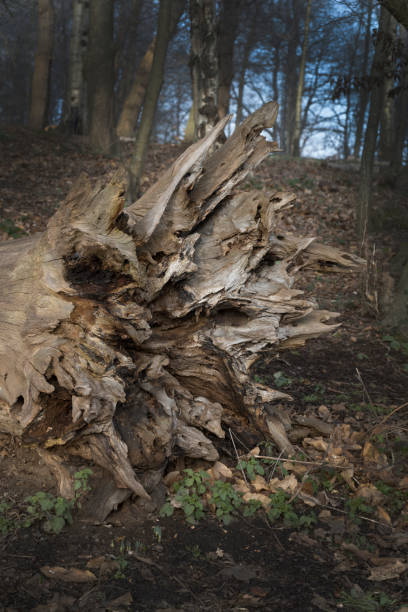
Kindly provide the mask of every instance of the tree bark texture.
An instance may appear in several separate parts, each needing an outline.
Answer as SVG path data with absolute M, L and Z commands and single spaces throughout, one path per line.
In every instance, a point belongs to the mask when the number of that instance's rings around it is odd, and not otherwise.
M 192 80 L 193 100 L 193 105 L 195 112 L 195 139 L 201 138 L 207 134 L 217 122 L 218 116 L 218 104 L 217 100 L 218 84 L 218 67 L 216 21 L 215 16 L 215 0 L 190 0 L 191 40 L 191 48 L 190 63 Z
M 139 196 L 140 180 L 143 171 L 144 163 L 152 130 L 161 88 L 163 83 L 164 71 L 167 50 L 172 30 L 175 29 L 184 7 L 184 0 L 161 0 L 159 12 L 157 36 L 155 47 L 153 60 L 146 92 L 141 120 L 137 135 L 135 149 L 129 167 L 129 188 L 131 200 Z
M 308 48 L 309 29 L 312 4 L 312 0 L 308 0 L 306 10 L 304 26 L 304 37 L 302 47 L 302 51 L 299 69 L 299 74 L 296 94 L 295 113 L 295 123 L 292 136 L 291 151 L 293 156 L 298 157 L 300 156 L 300 142 L 302 122 L 301 120 L 302 102 L 305 75 L 306 59 Z
M 370 104 L 363 149 L 360 171 L 361 177 L 359 189 L 357 216 L 357 228 L 361 247 L 365 243 L 371 224 L 371 191 L 374 159 L 378 133 L 378 129 L 381 113 L 381 102 L 383 98 L 384 76 L 384 69 L 387 53 L 384 44 L 386 40 L 386 36 L 390 26 L 391 18 L 390 13 L 382 6 L 381 11 L 378 34 L 371 72 L 372 87 L 370 95 Z
M 230 89 L 234 74 L 234 69 L 233 60 L 235 39 L 236 39 L 240 17 L 241 0 L 223 0 L 219 20 L 217 35 L 218 65 L 218 90 L 217 94 L 218 112 L 218 117 L 222 118 L 229 113 Z
M 126 98 L 117 124 L 116 133 L 118 137 L 126 138 L 133 137 L 139 115 L 143 102 L 153 62 L 156 40 L 156 36 L 151 42 L 146 51 L 139 65 L 131 88 Z
M 29 120 L 29 125 L 31 129 L 40 130 L 45 126 L 48 100 L 49 80 L 52 57 L 54 12 L 53 7 L 52 0 L 38 0 L 38 35 L 37 48 L 34 63 L 34 67 L 31 90 L 31 98 Z
M 70 43 L 70 52 L 68 82 L 64 120 L 64 124 L 70 133 L 82 134 L 85 127 L 86 90 L 85 85 L 85 62 L 88 43 L 89 15 L 89 0 L 74 0 L 72 7 L 72 29 Z
M 359 99 L 356 114 L 356 131 L 354 147 L 354 156 L 357 160 L 360 156 L 360 152 L 363 133 L 364 123 L 369 96 L 369 91 L 367 85 L 363 80 L 368 80 L 368 65 L 371 35 L 371 27 L 373 8 L 373 0 L 369 0 L 365 33 L 363 57 L 361 71 L 361 77 L 363 82 L 360 87 Z
M 90 18 L 89 43 L 87 61 L 88 105 L 89 137 L 91 146 L 97 151 L 107 154 L 111 151 L 113 138 L 112 137 L 114 70 L 113 25 L 113 0 L 90 0 Z
M 408 29 L 408 5 L 406 0 L 380 0 L 381 5 L 386 8 L 401 25 Z
M 250 368 L 264 349 L 300 346 L 306 339 L 334 329 L 328 322 L 334 313 L 319 310 L 314 300 L 307 299 L 294 286 L 295 277 L 304 270 L 346 270 L 355 266 L 358 260 L 312 239 L 281 235 L 276 226 L 279 216 L 288 213 L 295 196 L 282 192 L 267 193 L 239 191 L 239 182 L 277 146 L 266 141 L 259 133 L 274 124 L 278 105 L 270 102 L 245 120 L 231 138 L 212 155 L 207 154 L 227 123 L 226 117 L 202 140 L 192 145 L 140 199 L 124 210 L 124 193 L 120 177 L 92 186 L 82 177 L 51 220 L 43 234 L 0 245 L 1 284 L 9 289 L 2 297 L 0 324 L 0 429 L 35 447 L 54 470 L 64 490 L 69 457 L 76 454 L 102 468 L 115 482 L 103 504 L 105 513 L 131 492 L 147 500 L 163 477 L 171 459 L 180 454 L 212 462 L 218 458 L 216 439 L 224 437 L 223 423 L 242 431 L 252 426 L 274 441 L 283 452 L 292 452 L 286 433 L 291 421 L 278 404 L 286 395 L 251 380 Z

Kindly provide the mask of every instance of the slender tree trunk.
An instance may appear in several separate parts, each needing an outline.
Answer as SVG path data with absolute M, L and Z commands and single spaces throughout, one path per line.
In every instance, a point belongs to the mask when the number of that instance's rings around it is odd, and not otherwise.
M 394 88 L 395 74 L 395 61 L 394 48 L 396 32 L 396 20 L 391 16 L 389 32 L 387 39 L 387 57 L 384 81 L 380 132 L 379 147 L 379 160 L 391 163 L 393 141 L 393 115 L 395 98 L 388 94 Z
M 224 117 L 229 111 L 230 89 L 233 78 L 234 70 L 233 62 L 234 46 L 240 16 L 241 0 L 223 0 L 221 10 L 217 35 L 218 53 L 218 72 L 219 76 L 218 87 L 218 114 L 219 118 Z
M 392 149 L 391 166 L 391 172 L 393 176 L 397 177 L 401 170 L 403 157 L 404 144 L 408 134 L 408 48 L 408 31 L 402 25 L 400 35 L 402 39 L 404 47 L 404 51 L 402 64 L 403 66 L 401 78 L 401 89 L 396 100 L 395 110 L 396 114 L 396 119 L 394 122 L 394 136 Z
M 142 59 L 138 67 L 133 83 L 129 93 L 125 100 L 117 125 L 116 132 L 118 137 L 129 137 L 133 136 L 146 91 L 153 62 L 156 42 L 156 36 L 151 42 Z
M 54 13 L 52 0 L 38 0 L 38 36 L 37 49 L 34 64 L 34 70 L 32 79 L 30 113 L 29 118 L 29 125 L 31 129 L 39 130 L 43 128 L 46 120 L 47 105 L 48 101 L 50 70 L 52 58 Z
M 72 13 L 72 30 L 70 44 L 70 52 L 68 82 L 64 123 L 69 132 L 79 134 L 83 133 L 85 125 L 85 98 L 86 94 L 85 89 L 84 66 L 88 42 L 89 14 L 89 0 L 73 0 Z
M 283 140 L 282 144 L 287 150 L 290 155 L 294 154 L 292 147 L 295 122 L 296 98 L 298 79 L 298 67 L 297 50 L 299 42 L 299 22 L 300 0 L 293 0 L 285 5 L 286 9 L 286 23 L 288 30 L 288 45 L 285 69 L 285 83 L 284 98 L 285 102 L 283 118 L 284 126 Z
M 299 157 L 300 153 L 301 118 L 302 100 L 303 94 L 305 73 L 306 59 L 308 47 L 308 42 L 310 22 L 311 12 L 312 0 L 308 0 L 306 11 L 304 29 L 304 38 L 302 48 L 302 52 L 299 70 L 298 84 L 297 86 L 295 110 L 295 123 L 292 137 L 291 150 L 292 155 Z
M 110 153 L 112 148 L 113 95 L 114 79 L 113 17 L 113 0 L 90 0 L 90 18 L 89 45 L 87 61 L 89 136 L 91 146 L 96 150 L 105 154 Z
M 185 128 L 183 142 L 186 144 L 190 144 L 194 142 L 195 136 L 195 115 L 194 102 L 193 100 L 190 110 L 187 123 Z
M 218 76 L 217 43 L 215 15 L 215 0 L 190 0 L 191 38 L 191 56 L 190 60 L 195 117 L 195 140 L 201 138 L 207 134 L 216 123 L 218 112 L 217 108 Z
M 360 158 L 360 153 L 364 123 L 369 96 L 369 91 L 366 83 L 368 72 L 368 62 L 371 37 L 371 29 L 373 6 L 373 0 L 369 0 L 366 26 L 364 42 L 363 63 L 362 61 L 361 75 L 363 82 L 360 86 L 360 91 L 358 108 L 356 122 L 356 133 L 354 147 L 354 158 Z
M 254 45 L 256 37 L 256 30 L 259 5 L 258 1 L 255 1 L 254 11 L 253 11 L 250 29 L 245 42 L 241 64 L 241 68 L 239 76 L 238 87 L 237 107 L 236 120 L 236 126 L 241 123 L 243 116 L 243 102 L 246 73 L 248 69 L 250 55 Z M 276 97 L 274 101 L 277 101 Z
M 371 195 L 374 157 L 376 148 L 378 129 L 381 113 L 381 102 L 383 98 L 384 76 L 384 66 L 386 58 L 386 50 L 384 47 L 384 42 L 389 30 L 391 17 L 387 10 L 382 7 L 380 17 L 378 34 L 371 72 L 372 84 L 369 113 L 365 136 L 363 153 L 361 161 L 360 176 L 360 184 L 358 200 L 357 219 L 357 226 L 360 243 L 362 248 L 366 241 L 368 232 L 371 226 Z
M 160 5 L 158 23 L 157 37 L 152 67 L 146 92 L 142 115 L 136 141 L 135 150 L 129 168 L 129 190 L 131 199 L 134 200 L 139 195 L 140 185 L 140 180 L 143 170 L 145 158 L 152 130 L 159 97 L 164 75 L 164 70 L 165 62 L 172 24 L 175 18 L 176 25 L 184 7 L 184 0 L 160 0 Z M 178 18 L 173 17 L 174 13 Z

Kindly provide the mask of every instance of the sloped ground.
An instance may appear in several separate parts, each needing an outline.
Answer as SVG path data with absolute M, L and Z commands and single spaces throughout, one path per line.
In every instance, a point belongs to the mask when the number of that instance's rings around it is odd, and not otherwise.
M 329 337 L 311 341 L 305 348 L 262 356 L 253 371 L 260 381 L 285 391 L 294 398 L 286 406 L 296 426 L 290 436 L 297 449 L 297 463 L 276 458 L 256 459 L 257 453 L 274 458 L 277 451 L 250 432 L 227 438 L 219 447 L 225 471 L 231 467 L 233 475 L 221 478 L 221 492 L 228 493 L 230 482 L 251 500 L 253 511 L 258 500 L 273 499 L 272 505 L 247 517 L 243 504 L 235 513 L 230 497 L 222 507 L 225 522 L 216 520 L 211 511 L 222 506 L 208 500 L 215 483 L 201 476 L 205 517 L 190 525 L 184 515 L 193 499 L 194 486 L 184 478 L 185 494 L 170 489 L 169 517 L 145 514 L 135 505 L 126 505 L 102 526 L 88 525 L 84 509 L 73 513 L 73 522 L 56 535 L 45 532 L 41 521 L 22 527 L 34 502 L 24 502 L 25 497 L 43 492 L 54 494 L 53 482 L 33 449 L 20 447 L 15 440 L 4 439 L 0 453 L 0 609 L 7 610 L 300 610 L 397 610 L 408 604 L 408 460 L 408 418 L 407 395 L 408 346 L 400 339 L 385 334 L 378 325 L 376 295 L 393 249 L 392 236 L 379 236 L 368 285 L 369 298 L 361 298 L 361 286 L 366 286 L 366 276 L 304 276 L 302 290 L 317 297 L 322 307 L 341 313 L 342 326 Z M 65 140 L 55 133 L 34 134 L 18 129 L 0 131 L 0 237 L 6 241 L 41 229 L 82 171 L 95 178 L 116 171 L 121 161 L 93 155 L 80 139 Z M 243 188 L 293 189 L 299 198 L 281 229 L 307 236 L 319 236 L 319 240 L 357 253 L 354 237 L 354 205 L 358 176 L 355 170 L 333 167 L 317 160 L 293 160 L 276 157 L 267 161 L 247 181 Z M 154 146 L 150 152 L 144 186 L 148 186 L 182 149 L 177 145 Z M 375 185 L 375 196 L 378 204 L 400 198 L 388 188 Z M 241 455 L 252 451 L 243 461 L 244 474 L 237 468 L 236 451 Z M 179 485 L 187 465 L 181 458 L 177 465 Z

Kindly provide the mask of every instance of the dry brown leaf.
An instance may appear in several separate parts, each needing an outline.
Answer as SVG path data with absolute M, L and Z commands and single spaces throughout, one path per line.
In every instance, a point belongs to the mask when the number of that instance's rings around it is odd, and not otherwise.
M 290 461 L 287 461 L 282 464 L 282 467 L 286 469 L 287 471 L 291 471 L 295 473 L 296 474 L 301 476 L 307 472 L 309 468 L 306 465 L 298 464 L 291 463 Z
M 349 467 L 341 472 L 341 475 L 345 481 L 353 491 L 357 488 L 353 479 L 354 473 L 354 469 L 353 467 Z
M 217 460 L 212 467 L 208 471 L 212 477 L 216 480 L 223 479 L 228 479 L 232 478 L 233 474 L 230 468 L 229 468 L 223 463 Z
M 89 570 L 83 570 L 76 568 L 67 568 L 56 566 L 44 566 L 40 568 L 41 573 L 46 577 L 51 579 L 60 580 L 64 582 L 74 582 L 83 583 L 95 581 L 97 580 L 96 576 Z
M 366 440 L 363 450 L 362 454 L 363 454 L 364 463 L 369 464 L 375 464 L 381 466 L 387 465 L 387 460 L 384 454 L 380 453 L 376 447 L 370 442 Z
M 382 506 L 378 506 L 377 509 L 377 514 L 380 520 L 381 520 L 391 525 L 393 523 L 389 514 Z
M 376 581 L 382 581 L 389 580 L 397 578 L 404 572 L 408 569 L 408 563 L 404 563 L 401 559 L 394 559 L 393 562 L 378 566 L 370 569 L 371 573 L 367 580 Z
M 171 487 L 180 477 L 180 472 L 179 470 L 175 470 L 168 473 L 163 479 L 164 484 L 168 487 Z
M 252 486 L 256 491 L 269 490 L 269 485 L 266 481 L 264 477 L 260 475 L 256 475 L 255 479 L 250 482 Z
M 276 492 L 279 489 L 283 490 L 289 493 L 293 493 L 297 490 L 298 486 L 298 481 L 294 474 L 290 474 L 282 480 L 278 480 L 278 482 L 272 482 L 276 479 L 271 480 L 269 484 L 269 488 L 272 492 Z
M 243 500 L 247 503 L 253 500 L 254 501 L 258 501 L 262 504 L 263 508 L 268 509 L 270 505 L 271 502 L 270 497 L 264 494 L 260 493 L 256 493 L 248 492 L 243 495 Z
M 308 445 L 311 446 L 317 450 L 321 451 L 326 452 L 328 447 L 328 443 L 320 436 L 321 437 L 311 438 L 304 438 L 303 442 Z
M 372 505 L 377 506 L 383 501 L 384 497 L 382 493 L 372 484 L 364 484 L 359 487 L 356 491 L 356 496 L 362 498 Z

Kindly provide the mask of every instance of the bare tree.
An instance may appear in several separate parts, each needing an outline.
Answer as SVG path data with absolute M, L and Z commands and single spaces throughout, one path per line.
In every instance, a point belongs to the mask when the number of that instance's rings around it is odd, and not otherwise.
M 38 0 L 38 37 L 31 91 L 31 100 L 29 120 L 29 126 L 33 129 L 39 130 L 43 128 L 46 120 L 49 87 L 50 67 L 52 59 L 53 37 L 54 10 L 52 0 Z
M 221 118 L 228 114 L 229 109 L 230 89 L 234 74 L 234 66 L 233 61 L 235 40 L 237 35 L 238 26 L 240 19 L 241 0 L 223 0 L 221 6 L 221 11 L 218 24 L 217 35 L 218 73 L 218 90 L 217 94 L 218 112 L 218 117 Z
M 191 38 L 191 54 L 190 61 L 192 80 L 195 138 L 200 138 L 210 131 L 217 121 L 218 113 L 217 95 L 218 91 L 218 63 L 215 6 L 215 0 L 190 0 Z
M 89 13 L 89 0 L 73 0 L 72 7 L 72 27 L 70 43 L 68 83 L 66 97 L 66 106 L 64 116 L 64 123 L 70 132 L 75 133 L 83 133 L 85 121 L 84 119 L 86 104 L 85 73 L 85 62 L 88 43 Z
M 177 23 L 184 9 L 184 0 L 160 0 L 157 35 L 154 56 L 148 84 L 146 92 L 140 125 L 138 130 L 135 148 L 129 167 L 129 189 L 131 200 L 135 199 L 139 194 L 140 182 L 147 150 L 153 126 L 159 96 L 162 85 L 164 73 L 164 68 L 168 44 L 170 39 L 172 26 Z
M 302 47 L 302 51 L 299 69 L 298 83 L 297 85 L 295 109 L 295 123 L 292 135 L 292 140 L 290 144 L 290 151 L 293 156 L 300 156 L 301 119 L 302 101 L 304 85 L 305 72 L 307 51 L 308 51 L 308 44 L 310 20 L 312 4 L 312 0 L 307 0 L 306 11 L 304 25 L 304 35 Z
M 91 145 L 94 149 L 106 154 L 111 153 L 112 145 L 113 98 L 114 76 L 113 16 L 113 0 L 90 0 L 90 18 L 89 43 L 87 61 L 88 107 L 89 137 Z

